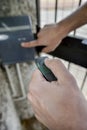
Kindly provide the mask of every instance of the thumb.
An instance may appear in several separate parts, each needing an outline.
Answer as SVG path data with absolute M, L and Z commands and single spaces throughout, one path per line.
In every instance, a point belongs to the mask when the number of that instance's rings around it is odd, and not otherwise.
M 26 48 L 29 47 L 30 48 L 31 47 L 40 46 L 39 42 L 37 41 L 39 40 L 33 40 L 33 41 L 21 43 L 21 46 Z
M 45 62 L 46 66 L 51 70 L 58 79 L 59 82 L 69 82 L 69 80 L 72 76 L 69 72 L 65 67 L 61 61 L 57 58 L 55 59 L 46 59 Z

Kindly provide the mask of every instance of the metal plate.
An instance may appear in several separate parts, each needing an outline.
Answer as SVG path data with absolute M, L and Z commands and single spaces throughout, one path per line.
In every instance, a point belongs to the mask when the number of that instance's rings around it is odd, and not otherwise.
M 15 16 L 17 17 L 12 17 L 0 18 L 0 27 L 2 31 L 0 31 L 0 57 L 3 64 L 13 64 L 21 62 L 25 62 L 27 61 L 34 60 L 35 54 L 35 49 L 33 48 L 22 48 L 20 44 L 23 42 L 30 41 L 34 39 L 31 29 L 30 20 L 27 16 Z

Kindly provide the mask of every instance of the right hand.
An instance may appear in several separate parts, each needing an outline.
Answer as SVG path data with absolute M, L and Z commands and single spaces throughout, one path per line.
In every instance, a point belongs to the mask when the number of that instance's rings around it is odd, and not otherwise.
M 47 67 L 51 69 L 54 74 L 58 79 L 57 81 L 47 82 L 45 79 L 42 75 L 39 70 L 36 70 L 33 75 L 29 88 L 29 93 L 28 97 L 32 105 L 33 109 L 35 113 L 36 118 L 51 130 L 87 130 L 87 103 L 83 95 L 79 89 L 75 80 L 71 74 L 68 71 L 59 59 L 54 59 L 50 60 L 46 60 L 45 62 Z
M 45 25 L 43 29 L 41 29 L 39 33 L 37 35 L 38 39 L 36 40 L 24 43 L 21 44 L 23 48 L 24 47 L 30 47 L 28 48 L 32 47 L 41 46 L 47 46 L 45 47 L 44 47 L 42 51 L 46 53 L 49 52 L 54 51 L 58 45 L 59 45 L 63 38 L 67 35 L 66 30 L 65 32 L 63 26 L 62 26 L 58 24 L 52 24 L 50 25 Z

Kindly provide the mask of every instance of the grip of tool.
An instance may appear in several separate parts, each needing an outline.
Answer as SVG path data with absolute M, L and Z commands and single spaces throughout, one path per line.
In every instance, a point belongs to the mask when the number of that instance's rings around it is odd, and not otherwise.
M 47 81 L 52 82 L 53 81 L 57 81 L 57 79 L 50 69 L 45 65 L 44 60 L 48 57 L 38 57 L 40 58 L 36 58 L 35 61 L 36 64 L 38 68 Z

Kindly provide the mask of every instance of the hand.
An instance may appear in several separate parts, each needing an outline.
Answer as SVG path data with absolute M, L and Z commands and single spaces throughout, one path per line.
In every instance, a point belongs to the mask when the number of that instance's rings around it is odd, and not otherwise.
M 73 77 L 64 66 L 58 59 L 54 59 L 50 60 L 46 60 L 45 64 L 51 69 L 54 74 L 58 79 L 57 81 L 50 82 L 46 81 L 38 69 L 37 71 L 36 69 L 35 73 L 34 73 L 30 84 L 29 93 L 28 97 L 32 105 L 33 109 L 35 113 L 36 118 L 51 130 L 87 130 L 87 103 L 84 97 L 79 89 L 75 80 Z
M 52 24 L 50 25 L 44 25 L 46 26 L 42 29 L 40 31 L 37 35 L 38 39 L 30 42 L 22 43 L 21 45 L 24 47 L 28 47 L 43 46 L 47 46 L 41 51 L 46 52 L 54 51 L 58 45 L 59 45 L 62 40 L 67 34 L 63 27 L 64 26 L 62 26 L 58 24 Z

